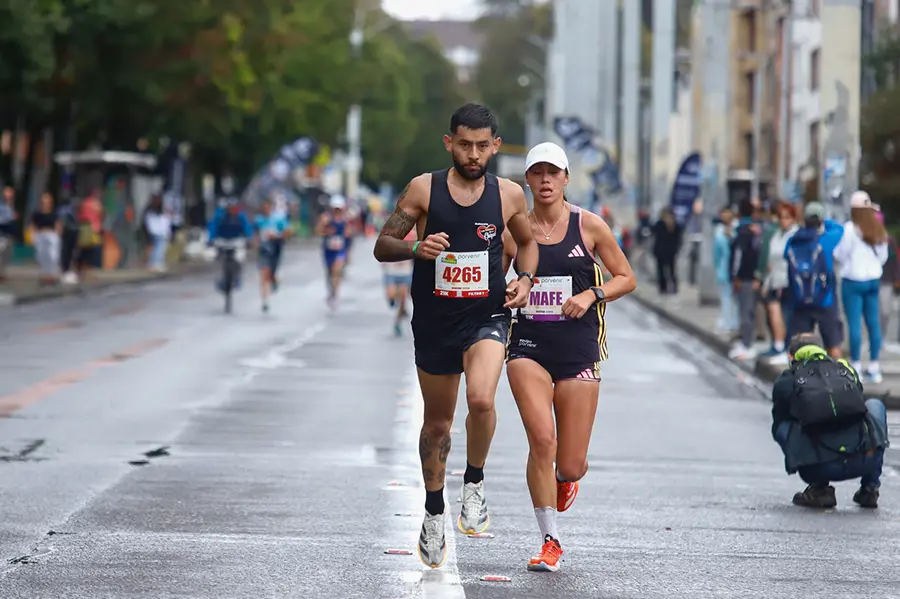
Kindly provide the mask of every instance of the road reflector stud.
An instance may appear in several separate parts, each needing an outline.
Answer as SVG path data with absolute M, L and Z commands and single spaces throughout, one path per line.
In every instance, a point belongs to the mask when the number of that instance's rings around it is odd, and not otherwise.
M 479 579 L 482 581 L 489 582 L 511 582 L 511 578 L 504 576 L 487 575 L 489 576 L 483 576 Z
M 412 555 L 411 551 L 404 549 L 388 549 L 384 551 L 384 554 L 391 555 Z

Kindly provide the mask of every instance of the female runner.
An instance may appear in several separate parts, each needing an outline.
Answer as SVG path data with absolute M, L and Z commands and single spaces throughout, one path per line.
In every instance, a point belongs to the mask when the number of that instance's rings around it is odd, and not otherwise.
M 509 338 L 507 375 L 526 430 L 530 449 L 527 464 L 527 481 L 543 543 L 541 551 L 528 562 L 529 571 L 557 571 L 563 554 L 557 528 L 557 513 L 570 508 L 578 492 L 578 482 L 588 470 L 587 455 L 598 400 L 600 381 L 600 361 L 607 359 L 605 304 L 635 290 L 635 275 L 609 227 L 602 218 L 568 203 L 563 193 L 568 182 L 568 159 L 562 148 L 549 142 L 536 145 L 526 157 L 526 181 L 534 195 L 534 208 L 529 216 L 539 248 L 539 263 L 527 308 L 520 309 Z M 517 253 L 512 239 L 504 234 L 504 247 L 507 266 Z M 613 277 L 605 283 L 595 253 Z

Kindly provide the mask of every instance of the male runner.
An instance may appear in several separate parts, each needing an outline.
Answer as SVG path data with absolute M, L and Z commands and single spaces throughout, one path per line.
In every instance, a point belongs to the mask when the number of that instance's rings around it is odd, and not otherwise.
M 455 111 L 450 120 L 450 134 L 443 137 L 445 147 L 452 155 L 454 168 L 421 175 L 412 180 L 400 196 L 396 208 L 379 235 L 373 254 L 381 262 L 415 259 L 411 293 L 414 309 L 412 323 L 418 378 L 424 400 L 424 419 L 419 448 L 426 491 L 425 515 L 418 546 L 421 561 L 436 569 L 446 560 L 443 489 L 460 377 L 466 374 L 467 418 L 467 466 L 461 491 L 462 507 L 457 525 L 466 534 L 482 533 L 490 525 L 484 495 L 483 470 L 496 425 L 494 398 L 504 360 L 512 308 L 525 307 L 538 263 L 538 249 L 532 234 L 524 192 L 518 184 L 486 173 L 490 159 L 498 152 L 501 143 L 494 114 L 483 106 L 468 104 Z M 506 286 L 501 236 L 507 227 L 518 247 L 519 278 Z M 415 225 L 420 241 L 403 240 Z
M 261 208 L 261 213 L 256 216 L 254 223 L 258 238 L 260 279 L 260 288 L 263 312 L 269 312 L 268 300 L 275 287 L 274 277 L 280 255 L 280 247 L 287 232 L 288 224 L 285 218 L 273 211 L 273 202 L 269 199 L 264 199 Z
M 346 215 L 346 200 L 340 195 L 332 195 L 329 204 L 330 210 L 325 212 L 321 215 L 315 231 L 319 235 L 323 237 L 323 255 L 327 272 L 327 277 L 329 293 L 327 301 L 331 309 L 335 310 L 337 306 L 338 289 L 342 278 L 342 274 L 347 258 L 349 230 Z

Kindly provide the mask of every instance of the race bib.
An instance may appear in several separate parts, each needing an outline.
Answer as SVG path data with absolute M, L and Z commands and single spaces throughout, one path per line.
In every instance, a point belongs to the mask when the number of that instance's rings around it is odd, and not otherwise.
M 340 251 L 344 249 L 345 241 L 344 237 L 339 235 L 330 235 L 326 240 L 326 246 L 328 250 L 335 251 Z
M 487 250 L 478 252 L 442 252 L 435 261 L 435 287 L 434 294 L 443 297 L 464 298 L 485 297 L 489 295 L 489 263 Z
M 537 277 L 529 295 L 529 301 L 527 306 L 519 310 L 519 314 L 527 320 L 538 321 L 557 321 L 568 320 L 562 313 L 562 307 L 572 296 L 572 276 L 555 276 L 553 277 Z

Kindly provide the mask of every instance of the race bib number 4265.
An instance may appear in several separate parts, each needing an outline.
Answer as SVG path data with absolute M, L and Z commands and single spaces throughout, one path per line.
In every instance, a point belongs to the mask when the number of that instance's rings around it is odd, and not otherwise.
M 489 296 L 489 264 L 487 250 L 478 252 L 442 252 L 435 261 L 435 287 L 434 294 L 443 297 L 463 298 L 484 297 Z

